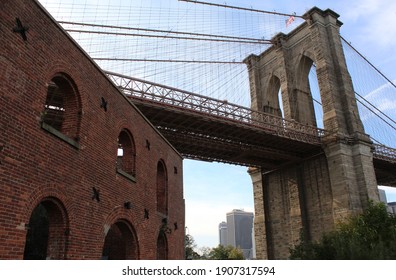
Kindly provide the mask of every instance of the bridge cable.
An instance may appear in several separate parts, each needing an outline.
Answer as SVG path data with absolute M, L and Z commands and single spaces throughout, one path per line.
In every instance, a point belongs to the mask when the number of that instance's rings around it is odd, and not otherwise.
M 78 29 L 66 29 L 64 30 L 68 32 L 85 33 L 93 34 L 112 35 L 126 36 L 143 37 L 157 38 L 168 39 L 189 40 L 205 41 L 220 42 L 234 43 L 249 44 L 273 44 L 269 42 L 263 42 L 244 40 L 239 40 L 211 39 L 208 38 L 190 37 L 168 36 L 160 35 L 141 34 L 131 33 L 109 32 L 103 31 L 84 30 Z
M 132 59 L 126 58 L 101 58 L 97 57 L 97 58 L 93 57 L 92 59 L 94 60 L 101 61 L 118 61 L 139 62 L 162 62 L 169 63 L 167 62 L 178 63 L 192 63 L 213 64 L 244 64 L 243 62 L 237 61 L 217 61 L 197 60 L 183 60 L 163 59 L 164 60 L 158 59 L 138 59 L 130 58 Z
M 357 50 L 345 39 L 341 36 L 340 36 L 343 41 L 349 46 L 360 56 L 373 68 L 394 87 L 396 88 L 396 85 L 388 78 L 376 67 L 365 57 Z
M 272 44 L 271 40 L 265 39 L 242 37 L 231 36 L 202 33 L 185 32 L 168 30 L 155 29 L 141 28 L 121 26 L 94 24 L 82 23 L 66 21 L 57 21 L 61 24 L 74 25 L 105 28 L 114 29 L 129 30 L 140 31 L 160 33 L 172 34 L 197 36 L 213 38 L 220 38 L 236 40 L 251 41 L 255 43 Z M 165 36 L 166 38 L 169 36 Z M 94 33 L 96 32 L 91 32 Z M 169 37 L 172 38 L 174 37 Z
M 374 105 L 371 103 L 366 99 L 362 96 L 356 92 L 354 93 L 358 96 L 371 106 L 376 110 L 390 121 L 394 123 L 395 125 L 396 123 L 396 121 L 395 121 L 387 115 L 380 110 Z M 388 122 L 376 114 L 379 118 L 391 126 Z M 364 104 L 358 99 L 357 99 L 362 105 Z M 366 106 L 365 106 L 366 108 L 368 107 Z
M 374 111 L 366 105 L 363 102 L 358 99 L 356 99 L 356 100 L 370 111 L 379 118 L 391 127 L 396 131 L 396 127 L 395 127 L 391 124 L 388 122 Z
M 290 16 L 296 17 L 303 18 L 305 17 L 294 14 L 290 14 L 275 12 L 261 10 L 249 8 L 240 7 L 227 5 L 225 4 L 218 4 L 207 2 L 191 0 L 179 0 L 177 1 L 192 3 L 196 4 L 200 4 L 212 6 L 227 8 L 241 10 L 247 11 L 254 12 L 269 14 L 283 16 L 287 16 L 292 17 Z

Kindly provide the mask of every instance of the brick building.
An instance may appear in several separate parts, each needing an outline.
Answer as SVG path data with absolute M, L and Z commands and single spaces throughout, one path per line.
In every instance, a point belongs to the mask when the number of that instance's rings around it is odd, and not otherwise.
M 184 254 L 184 206 L 182 176 L 182 157 L 121 92 L 110 82 L 102 71 L 76 43 L 35 0 L 1 0 L 0 5 L 0 226 L 0 259 L 182 259 Z

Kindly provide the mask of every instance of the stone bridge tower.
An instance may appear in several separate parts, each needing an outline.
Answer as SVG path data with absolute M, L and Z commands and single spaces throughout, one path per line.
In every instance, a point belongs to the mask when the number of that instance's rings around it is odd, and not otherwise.
M 292 163 L 278 170 L 266 171 L 255 169 L 249 170 L 253 183 L 255 202 L 255 229 L 257 252 L 257 257 L 261 259 L 286 259 L 289 255 L 289 249 L 299 242 L 301 231 L 308 239 L 316 240 L 325 232 L 333 229 L 335 224 L 348 216 L 364 209 L 369 199 L 378 201 L 378 193 L 371 149 L 372 145 L 369 136 L 365 134 L 358 110 L 351 78 L 347 68 L 339 32 L 342 23 L 338 19 L 339 15 L 330 10 L 323 11 L 314 7 L 303 16 L 307 20 L 296 29 L 287 35 L 280 33 L 273 38 L 273 46 L 258 56 L 252 55 L 244 60 L 248 67 L 251 91 L 252 109 L 278 115 L 282 115 L 277 93 L 281 92 L 284 118 L 316 126 L 316 120 L 308 76 L 310 69 L 314 65 L 316 69 L 322 104 L 324 130 L 331 132 L 323 138 L 323 153 L 296 163 Z

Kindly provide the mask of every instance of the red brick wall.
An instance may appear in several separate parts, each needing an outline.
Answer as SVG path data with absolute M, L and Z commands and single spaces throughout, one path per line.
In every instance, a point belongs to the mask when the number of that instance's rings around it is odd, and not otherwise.
M 43 200 L 51 200 L 63 216 L 66 259 L 101 259 L 106 234 L 112 225 L 120 221 L 132 229 L 137 238 L 139 259 L 156 259 L 157 242 L 164 215 L 157 212 L 156 197 L 157 164 L 160 160 L 166 165 L 168 184 L 168 224 L 172 231 L 166 234 L 168 245 L 168 255 L 170 259 L 182 259 L 184 251 L 184 207 L 182 177 L 182 158 L 113 85 L 98 68 L 61 29 L 35 1 L 1 0 L 0 5 L 0 214 L 0 259 L 23 259 L 24 250 L 29 219 L 34 208 Z M 41 124 L 48 84 L 57 73 L 63 73 L 70 77 L 76 88 L 80 104 L 78 135 L 78 149 L 42 128 Z M 134 182 L 116 171 L 117 149 L 117 138 L 124 128 L 132 134 L 136 150 L 136 174 Z M 29 27 L 26 42 L 19 34 L 12 31 L 16 24 L 16 17 Z M 93 188 L 100 190 L 100 201 L 92 200 Z M 107 113 L 100 106 L 101 96 L 108 102 Z M 131 209 L 123 208 L 126 201 L 131 201 Z M 150 149 L 146 149 L 146 139 L 151 143 Z M 174 223 L 178 224 L 178 229 L 174 230 Z M 175 175 L 174 166 L 179 171 Z M 146 209 L 149 214 L 145 219 Z

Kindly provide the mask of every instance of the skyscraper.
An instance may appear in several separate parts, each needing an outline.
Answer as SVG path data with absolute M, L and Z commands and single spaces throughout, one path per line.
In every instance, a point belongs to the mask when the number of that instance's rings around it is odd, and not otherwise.
M 223 221 L 219 225 L 219 244 L 225 246 L 229 245 L 228 244 L 227 223 Z
M 254 216 L 252 212 L 246 212 L 242 210 L 235 209 L 227 214 L 227 245 L 231 245 L 242 250 L 245 258 L 250 260 L 253 256 L 253 251 L 252 249 L 253 245 L 252 238 L 253 218 Z

